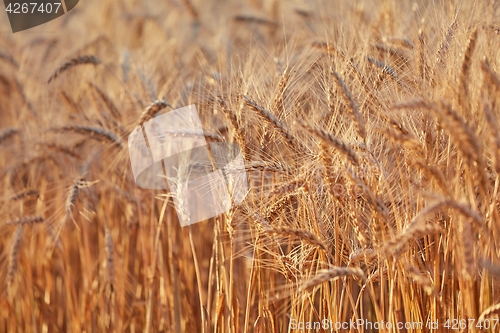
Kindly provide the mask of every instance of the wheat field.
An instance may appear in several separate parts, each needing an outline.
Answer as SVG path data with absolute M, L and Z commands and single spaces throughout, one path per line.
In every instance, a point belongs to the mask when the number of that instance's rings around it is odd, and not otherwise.
M 500 36 L 499 1 L 493 0 L 333 0 L 229 0 L 107 1 L 87 0 L 59 19 L 24 32 L 10 34 L 6 20 L 0 24 L 0 332 L 499 332 L 500 296 Z M 182 228 L 170 194 L 166 191 L 139 189 L 132 174 L 127 139 L 132 130 L 158 115 L 189 105 L 196 105 L 207 139 L 238 144 L 244 157 L 249 189 L 243 202 L 222 215 Z

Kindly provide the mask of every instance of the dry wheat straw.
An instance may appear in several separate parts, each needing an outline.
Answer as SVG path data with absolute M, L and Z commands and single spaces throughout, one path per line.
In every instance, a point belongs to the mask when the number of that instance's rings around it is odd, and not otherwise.
M 351 115 L 357 132 L 360 137 L 364 140 L 366 140 L 366 135 L 365 122 L 359 109 L 358 103 L 355 100 L 347 86 L 341 77 L 334 69 L 330 69 L 331 74 L 333 74 L 338 84 L 341 88 L 343 97 L 351 112 Z
M 345 276 L 355 276 L 363 280 L 366 280 L 366 277 L 364 273 L 360 268 L 337 267 L 335 268 L 331 268 L 327 270 L 321 270 L 312 278 L 304 282 L 299 288 L 299 292 L 303 292 L 325 282 L 329 281 L 333 279 Z
M 56 70 L 47 81 L 49 83 L 55 79 L 64 72 L 68 70 L 73 67 L 81 65 L 88 64 L 96 65 L 101 63 L 101 61 L 96 57 L 92 55 L 84 55 L 70 60 L 62 65 L 58 68 Z

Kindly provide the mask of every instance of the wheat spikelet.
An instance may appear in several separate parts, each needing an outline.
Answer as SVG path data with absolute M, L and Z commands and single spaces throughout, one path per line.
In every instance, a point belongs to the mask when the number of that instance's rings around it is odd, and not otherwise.
M 10 221 L 5 224 L 9 225 L 21 225 L 38 223 L 42 223 L 44 220 L 45 219 L 41 216 L 40 216 L 34 215 L 36 216 L 27 216 L 19 218 L 15 220 Z
M 278 235 L 293 236 L 300 239 L 305 242 L 312 245 L 316 246 L 326 251 L 327 250 L 325 246 L 321 240 L 318 236 L 306 230 L 289 228 L 281 227 L 277 227 L 266 230 L 266 232 Z
M 291 169 L 287 166 L 277 162 L 254 161 L 250 161 L 245 163 L 245 170 L 248 171 L 266 171 L 273 172 L 286 173 L 290 173 Z
M 9 127 L 11 128 L 6 128 L 1 131 L 0 134 L 0 144 L 4 141 L 19 133 L 19 130 L 15 128 Z
M 366 140 L 366 134 L 365 123 L 357 103 L 346 85 L 338 73 L 333 69 L 330 70 L 334 76 L 338 84 L 341 88 L 343 97 L 351 112 L 351 115 L 357 131 L 358 135 L 364 140 Z
M 294 148 L 296 147 L 303 151 L 307 151 L 307 148 L 292 135 L 282 122 L 277 119 L 276 116 L 253 101 L 249 98 L 247 96 L 243 95 L 244 100 L 246 105 L 255 111 L 262 117 L 273 125 L 276 130 L 283 136 L 290 146 Z
M 326 143 L 331 145 L 348 158 L 351 163 L 355 165 L 359 165 L 359 159 L 357 155 L 351 146 L 330 134 L 321 129 L 311 127 L 310 125 L 301 120 L 298 120 L 298 123 L 322 140 Z
M 363 280 L 366 280 L 366 277 L 364 273 L 360 268 L 337 267 L 335 268 L 331 268 L 327 270 L 322 270 L 317 273 L 314 277 L 302 283 L 302 284 L 299 288 L 299 292 L 303 292 L 316 286 L 323 283 L 339 277 L 348 276 L 355 276 Z
M 22 238 L 22 228 L 19 224 L 16 229 L 12 238 L 10 250 L 9 255 L 9 260 L 7 274 L 7 282 L 8 290 L 12 286 L 17 269 L 18 265 L 18 255 Z
M 117 135 L 110 131 L 101 128 L 89 126 L 79 125 L 70 125 L 52 129 L 55 132 L 65 132 L 67 131 L 82 134 L 88 135 L 92 138 L 99 138 L 104 139 L 113 143 L 120 147 L 122 146 L 122 141 Z
M 55 79 L 64 72 L 68 70 L 73 67 L 81 65 L 88 64 L 96 65 L 101 63 L 101 61 L 96 57 L 92 55 L 84 55 L 70 60 L 62 65 L 58 68 L 56 70 L 50 77 L 47 82 L 49 83 Z
M 152 118 L 159 112 L 163 109 L 167 107 L 174 109 L 174 107 L 169 104 L 166 100 L 157 100 L 153 102 L 143 111 L 143 112 L 139 120 L 139 125 L 143 125 L 146 122 Z

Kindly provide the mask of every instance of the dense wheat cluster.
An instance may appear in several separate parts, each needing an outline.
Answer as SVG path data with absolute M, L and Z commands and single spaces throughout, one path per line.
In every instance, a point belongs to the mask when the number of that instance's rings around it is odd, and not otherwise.
M 429 332 L 426 323 L 439 321 L 438 333 L 448 331 L 445 320 L 467 320 L 465 331 L 499 331 L 493 327 L 500 310 L 500 57 L 500 22 L 498 1 L 437 0 L 321 1 L 248 0 L 82 1 L 68 14 L 43 26 L 15 34 L 10 33 L 6 20 L 1 22 L 0 61 L 0 332 L 283 332 L 299 330 L 296 323 L 367 321 L 424 324 L 405 328 L 303 328 L 303 332 Z M 224 214 L 181 229 L 170 192 L 141 189 L 134 183 L 126 140 L 133 129 L 158 115 L 193 103 L 198 108 L 206 139 L 238 143 L 244 156 L 250 187 L 244 201 Z

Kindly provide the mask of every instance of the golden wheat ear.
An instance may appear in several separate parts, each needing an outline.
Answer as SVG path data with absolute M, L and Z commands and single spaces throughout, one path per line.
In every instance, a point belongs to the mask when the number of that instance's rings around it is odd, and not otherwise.
M 54 73 L 50 76 L 47 82 L 48 83 L 49 83 L 55 79 L 63 73 L 72 68 L 78 66 L 88 64 L 94 65 L 101 64 L 101 62 L 96 56 L 92 55 L 84 55 L 72 59 L 62 65 L 56 69 Z

